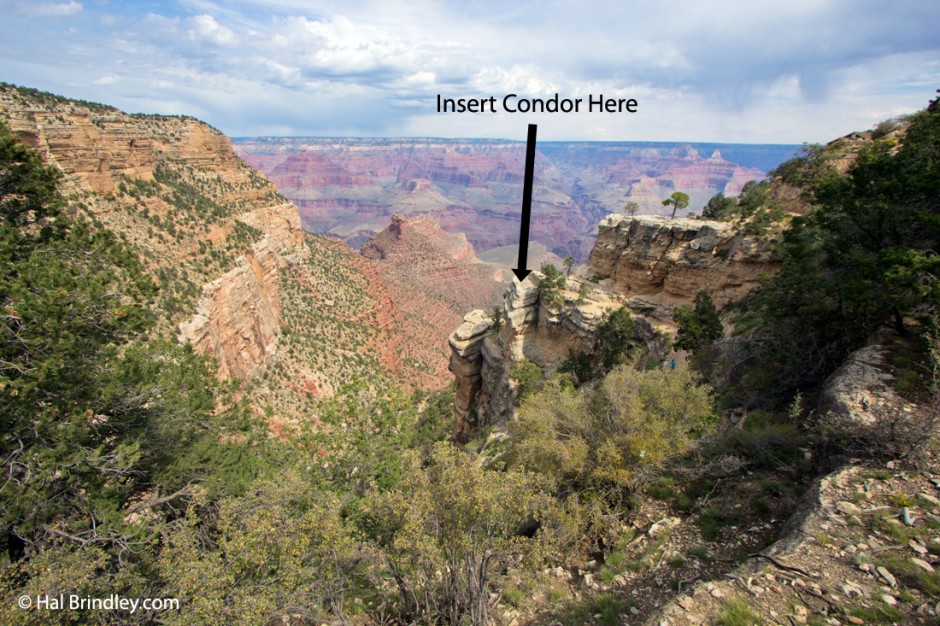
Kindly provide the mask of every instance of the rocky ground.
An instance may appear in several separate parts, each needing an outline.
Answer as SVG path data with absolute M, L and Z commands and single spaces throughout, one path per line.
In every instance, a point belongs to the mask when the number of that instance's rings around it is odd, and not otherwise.
M 849 466 L 822 479 L 813 488 L 803 506 L 809 511 L 803 520 L 788 527 L 781 542 L 718 579 L 691 586 L 660 611 L 636 623 L 665 624 L 745 624 L 938 624 L 940 588 L 940 499 L 940 480 L 930 471 L 905 470 L 893 463 L 891 468 Z M 936 454 L 930 458 L 936 468 Z
M 525 599 L 509 605 L 502 617 L 505 624 L 610 624 L 747 626 L 751 625 L 940 624 L 940 448 L 935 443 L 940 432 L 929 398 L 899 394 L 905 374 L 897 365 L 909 347 L 891 333 L 881 333 L 873 344 L 854 354 L 830 380 L 820 399 L 829 429 L 849 428 L 849 454 L 827 459 L 836 469 L 819 472 L 830 451 L 817 433 L 812 447 L 806 434 L 747 418 L 717 445 L 728 453 L 723 461 L 707 450 L 699 460 L 718 464 L 703 478 L 685 479 L 681 471 L 652 483 L 640 500 L 637 514 L 623 528 L 621 537 L 590 561 L 571 563 L 544 571 L 539 579 L 516 583 Z M 746 453 L 746 449 L 765 446 L 774 453 L 768 458 Z M 910 437 L 913 425 L 932 436 Z

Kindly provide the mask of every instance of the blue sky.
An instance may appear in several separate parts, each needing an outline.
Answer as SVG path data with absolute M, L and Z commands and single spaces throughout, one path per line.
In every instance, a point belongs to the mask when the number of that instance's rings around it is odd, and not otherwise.
M 531 2 L 248 0 L 214 1 L 0 0 L 0 80 L 115 105 L 130 112 L 183 113 L 199 117 L 231 135 L 504 137 L 524 140 L 527 123 L 539 123 L 539 139 L 795 143 L 824 141 L 925 106 L 940 84 L 940 1 L 885 2 L 869 0 L 719 0 Z M 583 97 L 591 94 L 639 100 L 638 114 L 440 114 L 435 111 L 437 93 L 447 97 L 489 97 L 515 93 L 529 97 Z

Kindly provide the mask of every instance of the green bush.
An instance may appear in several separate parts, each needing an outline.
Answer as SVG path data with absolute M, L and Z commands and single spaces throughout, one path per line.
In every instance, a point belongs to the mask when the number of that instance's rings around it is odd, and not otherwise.
M 552 381 L 520 406 L 518 418 L 511 426 L 513 446 L 510 455 L 512 462 L 544 474 L 557 483 L 564 493 L 584 489 L 612 495 L 628 493 L 645 484 L 657 468 L 670 458 L 686 453 L 701 435 L 710 430 L 713 422 L 712 405 L 708 388 L 699 384 L 695 375 L 682 365 L 673 370 L 640 371 L 623 365 L 614 369 L 595 390 L 586 395 Z
M 694 308 L 685 305 L 678 307 L 674 310 L 674 321 L 679 325 L 674 345 L 676 350 L 698 351 L 709 346 L 723 336 L 723 327 L 716 308 L 709 294 L 705 290 L 701 290 L 695 295 Z
M 796 162 L 784 164 L 784 174 L 802 183 L 813 208 L 805 215 L 794 219 L 778 251 L 783 261 L 781 269 L 751 300 L 750 310 L 760 322 L 755 332 L 751 331 L 750 354 L 744 357 L 752 397 L 767 401 L 786 401 L 794 392 L 819 384 L 840 365 L 848 353 L 864 344 L 876 329 L 890 323 L 903 335 L 910 327 L 930 328 L 940 308 L 940 282 L 924 278 L 940 274 L 940 258 L 932 252 L 940 236 L 936 199 L 940 193 L 940 162 L 935 158 L 940 142 L 940 107 L 935 99 L 927 109 L 911 117 L 900 147 L 892 138 L 870 141 L 858 150 L 853 165 L 844 173 L 834 164 L 846 155 L 836 146 L 811 151 Z
M 545 380 L 544 369 L 528 359 L 523 359 L 513 364 L 511 372 L 511 377 L 517 384 L 516 400 L 520 403 L 533 394 L 541 389 Z
M 625 306 L 614 311 L 606 313 L 598 329 L 596 343 L 600 348 L 601 361 L 604 372 L 610 371 L 615 365 L 623 362 L 624 358 L 629 352 L 634 343 L 635 323 Z

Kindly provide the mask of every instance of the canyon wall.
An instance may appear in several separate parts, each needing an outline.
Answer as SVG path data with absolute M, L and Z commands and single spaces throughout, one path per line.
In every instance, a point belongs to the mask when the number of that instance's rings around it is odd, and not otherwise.
M 135 247 L 161 289 L 155 306 L 160 312 L 158 330 L 169 331 L 178 325 L 180 339 L 217 358 L 220 377 L 253 377 L 263 370 L 270 355 L 276 351 L 280 314 L 277 273 L 286 265 L 285 257 L 305 253 L 300 218 L 295 206 L 279 195 L 271 183 L 235 156 L 230 139 L 211 127 L 190 117 L 129 115 L 106 105 L 74 101 L 42 92 L 2 85 L 0 89 L 0 114 L 20 138 L 39 151 L 45 161 L 62 171 L 62 190 L 71 200 L 70 207 L 90 220 L 103 224 Z

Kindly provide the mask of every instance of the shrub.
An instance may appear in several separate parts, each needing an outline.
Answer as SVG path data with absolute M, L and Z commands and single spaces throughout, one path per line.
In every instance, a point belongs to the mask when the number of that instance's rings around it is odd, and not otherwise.
M 367 531 L 383 548 L 385 567 L 397 585 L 400 617 L 407 622 L 486 625 L 499 571 L 510 564 L 537 555 L 551 535 L 553 513 L 549 509 L 550 502 L 538 476 L 519 469 L 504 471 L 485 470 L 470 457 L 447 442 L 435 447 L 428 465 L 411 453 L 406 460 L 410 468 L 401 486 L 363 502 Z
M 576 379 L 578 383 L 584 383 L 593 379 L 595 374 L 593 361 L 588 354 L 569 348 L 567 357 L 558 368 L 559 372 L 572 374 Z
M 621 362 L 632 346 L 635 329 L 635 323 L 626 308 L 622 308 L 606 314 L 598 329 L 596 344 L 600 347 L 601 361 L 605 372 L 609 371 L 616 365 Z
M 723 327 L 716 308 L 709 294 L 703 290 L 699 290 L 695 297 L 694 308 L 685 305 L 678 307 L 674 310 L 674 320 L 679 326 L 674 346 L 678 350 L 698 351 L 709 346 L 723 336 Z
M 510 427 L 514 436 L 510 457 L 513 462 L 542 473 L 554 480 L 564 492 L 585 489 L 617 498 L 642 486 L 666 460 L 689 450 L 698 436 L 710 429 L 712 422 L 712 406 L 708 388 L 699 384 L 695 376 L 681 364 L 674 370 L 639 371 L 625 366 L 616 367 L 592 394 L 586 395 L 552 381 L 520 406 L 518 418 Z
M 517 385 L 517 391 L 516 396 L 517 402 L 521 403 L 528 397 L 541 389 L 545 381 L 544 369 L 528 359 L 524 359 L 514 364 L 512 368 L 511 375 L 512 379 L 516 381 Z

